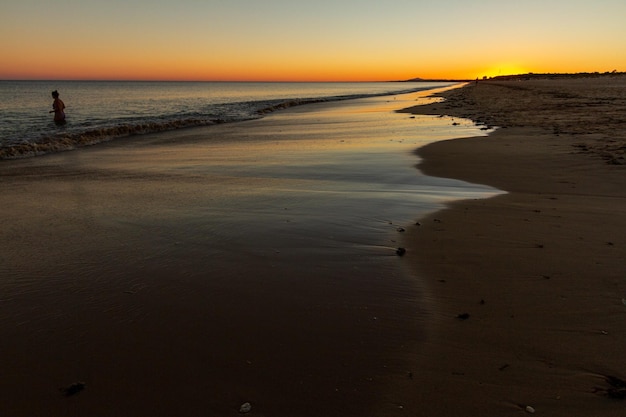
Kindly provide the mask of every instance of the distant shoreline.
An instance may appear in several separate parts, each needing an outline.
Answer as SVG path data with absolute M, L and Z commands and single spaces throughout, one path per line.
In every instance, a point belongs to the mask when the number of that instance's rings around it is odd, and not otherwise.
M 505 75 L 501 75 L 493 77 L 482 77 L 476 78 L 480 81 L 488 80 L 495 81 L 518 80 L 549 79 L 571 79 L 590 78 L 613 77 L 626 75 L 626 72 L 619 72 L 615 70 L 610 72 L 591 72 L 569 73 L 533 73 Z M 412 79 L 404 80 L 399 82 L 467 82 L 476 81 L 476 79 L 430 79 L 414 78 Z

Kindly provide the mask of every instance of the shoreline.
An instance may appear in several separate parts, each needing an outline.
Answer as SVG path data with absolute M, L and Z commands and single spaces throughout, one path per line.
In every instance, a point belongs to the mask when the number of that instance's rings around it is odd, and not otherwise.
M 402 110 L 407 113 L 465 117 L 486 125 L 500 127 L 486 137 L 464 138 L 432 143 L 415 151 L 422 159 L 418 168 L 427 175 L 458 179 L 493 186 L 508 193 L 484 200 L 459 201 L 427 217 L 406 237 L 407 257 L 417 274 L 427 279 L 433 319 L 426 345 L 414 359 L 412 379 L 401 382 L 400 390 L 409 398 L 403 409 L 435 416 L 517 415 L 524 411 L 562 417 L 576 415 L 615 416 L 623 414 L 624 402 L 613 398 L 624 393 L 619 381 L 626 379 L 626 359 L 622 353 L 626 342 L 626 283 L 622 261 L 626 258 L 626 197 L 624 155 L 626 138 L 621 117 L 626 109 L 626 76 L 613 80 L 541 80 L 518 82 L 480 82 L 441 94 L 447 101 Z

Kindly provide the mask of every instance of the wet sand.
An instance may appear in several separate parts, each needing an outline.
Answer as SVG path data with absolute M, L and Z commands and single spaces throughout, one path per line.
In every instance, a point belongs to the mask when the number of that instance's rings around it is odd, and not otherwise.
M 488 126 L 501 126 L 487 137 L 460 139 L 435 143 L 417 150 L 422 161 L 418 167 L 427 174 L 490 185 L 509 192 L 491 199 L 455 202 L 447 209 L 423 219 L 407 239 L 407 256 L 420 276 L 429 278 L 428 298 L 432 299 L 432 323 L 413 365 L 413 374 L 397 387 L 408 401 L 397 415 L 454 416 L 513 416 L 527 414 L 558 416 L 624 416 L 626 367 L 626 206 L 626 78 L 605 77 L 569 80 L 483 81 L 444 94 L 447 102 L 405 110 L 410 113 L 439 114 L 471 118 Z
M 419 175 L 413 150 L 430 140 L 481 133 L 470 123 L 453 126 L 449 119 L 412 117 L 392 111 L 415 103 L 416 95 L 304 106 L 277 113 L 261 120 L 124 139 L 79 150 L 0 164 L 0 243 L 0 349 L 2 365 L 0 414 L 20 416 L 236 416 L 242 403 L 251 402 L 253 416 L 342 416 L 384 415 L 397 409 L 406 399 L 396 399 L 395 382 L 406 379 L 408 359 L 425 338 L 424 326 L 429 322 L 422 285 L 396 253 L 403 229 L 421 215 L 439 208 L 446 199 L 492 195 L 494 190 Z M 66 397 L 60 389 L 69 387 L 82 390 Z M 433 189 L 447 190 L 436 198 Z

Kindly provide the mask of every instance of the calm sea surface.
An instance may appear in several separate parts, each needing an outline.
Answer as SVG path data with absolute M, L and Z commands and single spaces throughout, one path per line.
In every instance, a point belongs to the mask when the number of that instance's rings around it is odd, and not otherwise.
M 64 81 L 0 81 L 0 158 L 24 157 L 73 148 L 130 135 L 257 118 L 276 109 L 314 102 L 397 94 L 435 88 L 451 84 L 426 82 L 402 83 L 393 82 L 375 83 L 300 83 L 160 82 Z M 57 89 L 66 106 L 67 123 L 62 126 L 55 125 L 50 111 L 52 104 L 51 93 Z

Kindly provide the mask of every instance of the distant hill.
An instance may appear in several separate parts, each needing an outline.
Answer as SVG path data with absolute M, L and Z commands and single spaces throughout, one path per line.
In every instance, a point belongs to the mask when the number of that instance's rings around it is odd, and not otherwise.
M 411 79 L 397 81 L 400 82 L 464 82 L 469 81 L 471 80 L 459 79 L 429 79 L 417 78 L 413 78 Z

